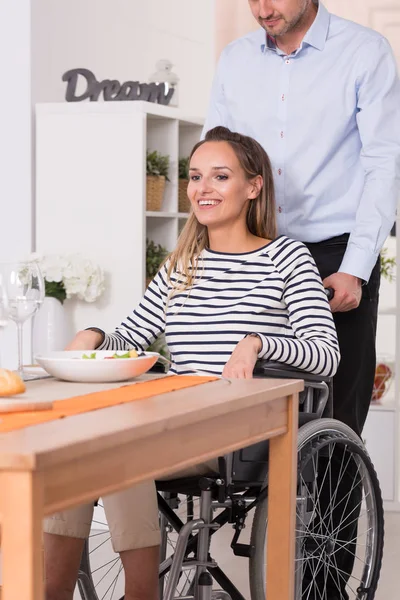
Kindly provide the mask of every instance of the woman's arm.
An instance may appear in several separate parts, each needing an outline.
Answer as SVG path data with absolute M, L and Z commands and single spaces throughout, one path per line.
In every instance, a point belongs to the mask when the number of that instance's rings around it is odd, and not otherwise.
M 168 269 L 164 266 L 149 285 L 140 303 L 126 319 L 117 327 L 113 333 L 106 333 L 101 331 L 85 330 L 78 333 L 67 349 L 125 350 L 133 348 L 142 352 L 156 340 L 165 330 L 165 313 L 168 290 L 166 274 Z
M 339 347 L 336 330 L 330 308 L 318 270 L 312 257 L 308 250 L 302 243 L 290 241 L 288 259 L 285 263 L 280 262 L 277 268 L 285 282 L 283 297 L 288 309 L 289 320 L 295 334 L 294 338 L 260 335 L 262 342 L 262 348 L 257 357 L 283 363 L 313 373 L 325 376 L 333 376 L 337 369 L 340 358 Z

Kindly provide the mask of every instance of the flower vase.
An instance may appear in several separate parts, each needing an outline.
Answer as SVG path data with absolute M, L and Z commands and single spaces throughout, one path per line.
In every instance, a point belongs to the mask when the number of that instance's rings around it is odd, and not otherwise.
M 38 354 L 45 354 L 52 351 L 59 350 L 63 350 L 70 339 L 68 333 L 67 318 L 64 307 L 58 299 L 51 297 L 45 297 L 42 306 L 35 316 L 33 324 L 33 335 L 32 344 L 34 357 Z

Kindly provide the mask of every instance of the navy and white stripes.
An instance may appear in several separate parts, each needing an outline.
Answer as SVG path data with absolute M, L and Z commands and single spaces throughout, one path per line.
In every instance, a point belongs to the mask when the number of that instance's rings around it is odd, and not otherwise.
M 171 371 L 180 374 L 188 374 L 198 371 L 220 374 L 238 342 L 249 332 L 259 333 L 264 343 L 259 357 L 291 365 L 312 373 L 328 376 L 335 374 L 339 360 L 339 347 L 334 323 L 317 268 L 307 248 L 300 242 L 281 236 L 259 250 L 243 254 L 228 254 L 204 250 L 200 258 L 195 283 L 189 292 L 179 292 L 170 297 L 172 285 L 167 280 L 166 266 L 161 270 L 149 286 L 140 304 L 112 334 L 107 334 L 99 349 L 125 349 L 133 347 L 144 351 L 164 330 L 173 363 Z

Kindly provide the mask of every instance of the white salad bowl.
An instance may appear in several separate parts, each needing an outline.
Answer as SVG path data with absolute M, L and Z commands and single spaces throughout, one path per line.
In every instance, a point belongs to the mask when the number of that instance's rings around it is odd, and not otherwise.
M 107 383 L 125 381 L 139 376 L 147 372 L 156 362 L 160 354 L 152 352 L 147 352 L 133 358 L 109 358 L 116 354 L 120 355 L 126 353 L 122 351 L 86 351 L 55 351 L 34 357 L 38 364 L 45 369 L 48 374 L 65 381 L 90 383 Z M 94 356 L 94 358 L 83 358 L 84 355 L 89 356 Z

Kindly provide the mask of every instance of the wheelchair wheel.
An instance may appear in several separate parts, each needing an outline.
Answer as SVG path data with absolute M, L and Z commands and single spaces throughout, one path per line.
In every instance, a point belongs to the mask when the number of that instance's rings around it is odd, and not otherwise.
M 298 447 L 298 473 L 296 519 L 296 553 L 295 558 L 296 600 L 373 600 L 378 582 L 382 559 L 384 531 L 383 508 L 379 483 L 372 463 L 359 437 L 347 425 L 332 419 L 320 419 L 306 424 L 299 430 Z M 268 500 L 264 499 L 256 507 L 251 536 L 253 552 L 249 565 L 251 600 L 264 600 L 266 596 L 265 575 L 266 551 L 267 511 Z
M 93 531 L 85 543 L 82 555 L 78 579 L 78 587 L 82 600 L 124 600 L 124 572 L 119 554 L 114 552 L 111 543 L 111 537 L 106 522 L 94 522 Z M 167 582 L 169 573 L 168 557 L 174 552 L 178 535 L 169 525 L 163 516 L 160 516 L 160 525 L 162 533 L 161 558 L 164 568 L 160 573 L 159 579 L 160 583 L 160 598 Z M 199 499 L 184 495 L 182 502 L 172 499 L 172 507 L 180 518 L 185 521 L 197 515 Z M 175 597 L 184 597 L 192 593 L 195 574 L 195 568 L 189 568 L 182 571 Z M 97 505 L 102 508 L 101 502 Z M 98 531 L 100 525 L 103 529 Z

